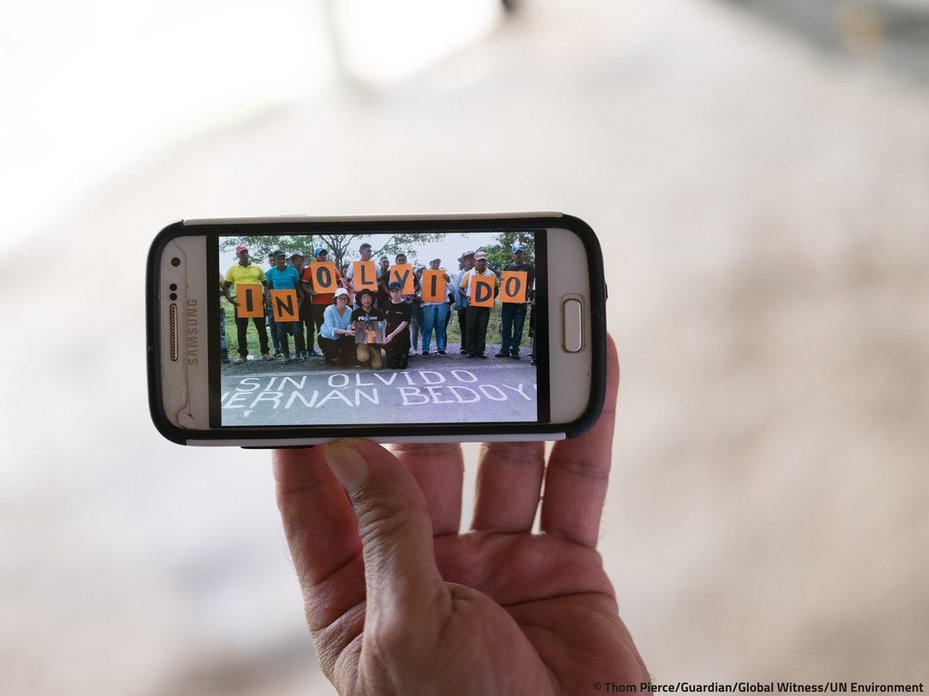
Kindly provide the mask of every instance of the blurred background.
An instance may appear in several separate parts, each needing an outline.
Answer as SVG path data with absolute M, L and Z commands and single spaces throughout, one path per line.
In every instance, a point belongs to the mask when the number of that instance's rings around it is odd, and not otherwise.
M 331 694 L 312 656 L 296 581 L 277 517 L 267 453 L 185 449 L 161 440 L 148 420 L 144 361 L 144 259 L 152 235 L 172 220 L 204 216 L 534 210 L 562 210 L 584 218 L 599 232 L 607 262 L 610 328 L 619 343 L 623 372 L 614 465 L 600 547 L 627 622 L 656 681 L 746 679 L 926 681 L 929 652 L 929 29 L 928 0 L 442 0 L 268 0 L 260 4 L 234 0 L 39 0 L 6 8 L 0 30 L 0 185 L 4 218 L 0 286 L 6 308 L 0 462 L 0 694 Z

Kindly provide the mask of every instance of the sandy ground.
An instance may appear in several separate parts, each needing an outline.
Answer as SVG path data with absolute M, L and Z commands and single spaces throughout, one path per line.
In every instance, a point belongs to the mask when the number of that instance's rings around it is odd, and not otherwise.
M 34 246 L 5 258 L 0 283 L 11 318 L 4 335 L 22 338 L 6 356 L 0 500 L 0 692 L 7 694 L 328 694 L 305 635 L 296 583 L 277 519 L 266 453 L 184 449 L 160 440 L 149 422 L 144 398 L 143 259 L 153 233 L 174 219 L 215 215 L 560 209 L 584 217 L 599 233 L 606 251 L 610 325 L 620 347 L 623 370 L 615 464 L 600 546 L 627 621 L 656 680 L 791 679 L 927 681 L 929 658 L 929 467 L 929 303 L 929 88 L 857 60 L 822 54 L 730 7 L 703 0 L 603 1 L 537 7 L 481 44 L 387 91 L 333 91 L 317 101 L 296 100 L 177 146 L 123 174 L 59 217 Z

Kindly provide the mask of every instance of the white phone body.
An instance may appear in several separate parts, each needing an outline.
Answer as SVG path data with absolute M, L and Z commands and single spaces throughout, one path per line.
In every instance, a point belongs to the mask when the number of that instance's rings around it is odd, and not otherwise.
M 178 444 L 259 447 L 309 446 L 349 435 L 385 442 L 433 442 L 557 440 L 580 433 L 594 423 L 602 406 L 605 377 L 605 288 L 602 258 L 596 237 L 586 224 L 574 217 L 548 212 L 471 215 L 356 217 L 287 217 L 189 220 L 166 227 L 153 242 L 149 257 L 147 297 L 150 406 L 155 425 L 164 436 Z M 524 344 L 523 362 L 493 359 L 463 362 L 463 356 L 411 356 L 406 370 L 315 366 L 309 381 L 318 384 L 327 375 L 329 388 L 357 384 L 354 408 L 344 407 L 351 397 L 306 387 L 310 364 L 264 364 L 254 360 L 235 367 L 220 366 L 219 344 L 220 302 L 219 277 L 228 271 L 216 250 L 247 231 L 250 236 L 286 232 L 290 235 L 349 234 L 380 240 L 401 229 L 439 231 L 452 241 L 459 235 L 461 253 L 478 241 L 507 232 L 525 233 L 535 241 L 534 251 L 545 267 L 536 267 L 535 366 L 528 372 L 529 352 Z M 522 415 L 494 419 L 504 395 Z M 432 382 L 462 380 L 458 387 L 397 386 L 423 379 Z M 415 395 L 417 409 L 382 405 L 378 399 L 395 399 L 400 388 L 403 407 Z M 347 408 L 343 422 L 324 423 L 313 420 L 328 410 L 331 415 Z M 234 353 L 238 335 L 226 325 L 226 345 Z M 304 390 L 296 396 L 276 390 L 281 389 Z M 251 261 L 267 271 L 264 258 Z M 520 384 L 504 383 L 519 373 Z M 488 331 L 487 344 L 500 341 Z M 255 331 L 254 321 L 246 322 L 246 331 Z M 502 312 L 499 302 L 491 312 Z

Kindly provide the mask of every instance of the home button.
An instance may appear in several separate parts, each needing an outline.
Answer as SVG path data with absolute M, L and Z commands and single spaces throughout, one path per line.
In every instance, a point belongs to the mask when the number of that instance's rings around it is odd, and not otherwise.
M 570 353 L 576 353 L 581 351 L 583 347 L 583 331 L 582 308 L 581 302 L 577 299 L 569 298 L 564 300 L 562 305 L 563 317 L 563 345 L 565 350 Z

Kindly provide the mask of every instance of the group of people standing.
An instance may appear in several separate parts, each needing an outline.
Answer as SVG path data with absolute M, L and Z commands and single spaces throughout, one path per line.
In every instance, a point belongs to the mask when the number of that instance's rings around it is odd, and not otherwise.
M 324 288 L 318 288 L 319 276 L 314 274 L 314 264 L 328 263 L 328 250 L 317 247 L 309 264 L 302 252 L 275 251 L 268 255 L 269 266 L 266 270 L 251 262 L 246 244 L 235 247 L 238 260 L 219 281 L 222 294 L 237 308 L 242 300 L 241 285 L 261 286 L 264 316 L 252 316 L 263 359 L 291 362 L 290 337 L 294 338 L 294 359 L 300 362 L 319 355 L 314 348 L 314 337 L 327 365 L 383 367 L 406 369 L 410 355 L 446 356 L 448 324 L 456 315 L 461 336 L 461 353 L 470 358 L 486 358 L 486 335 L 492 307 L 472 305 L 473 276 L 491 279 L 494 299 L 500 292 L 499 278 L 489 267 L 486 252 L 466 251 L 458 258 L 459 270 L 454 276 L 440 268 L 441 258 L 432 259 L 427 267 L 413 267 L 412 285 L 392 276 L 389 258 L 383 255 L 373 266 L 377 289 L 355 280 L 353 264 L 334 270 L 335 279 Z M 519 244 L 511 248 L 511 262 L 502 270 L 525 272 L 526 290 L 523 302 L 506 301 L 502 305 L 500 358 L 521 359 L 520 350 L 528 309 L 531 338 L 533 333 L 535 267 L 525 262 L 525 249 Z M 226 343 L 224 314 L 221 318 L 221 353 L 223 362 L 243 362 L 248 356 L 247 335 L 249 319 L 236 313 L 237 353 L 230 358 Z M 295 321 L 275 321 L 271 305 L 272 290 L 296 291 L 298 313 Z M 444 282 L 444 293 L 423 293 L 423 277 L 426 270 L 440 271 L 429 275 L 432 282 Z M 359 247 L 359 261 L 372 262 L 373 250 L 368 242 Z M 396 266 L 406 267 L 407 255 L 400 253 L 394 259 Z M 535 365 L 535 341 L 532 337 L 531 362 Z M 269 344 L 269 326 L 274 353 Z M 430 352 L 434 336 L 435 350 Z

